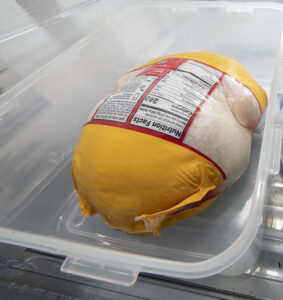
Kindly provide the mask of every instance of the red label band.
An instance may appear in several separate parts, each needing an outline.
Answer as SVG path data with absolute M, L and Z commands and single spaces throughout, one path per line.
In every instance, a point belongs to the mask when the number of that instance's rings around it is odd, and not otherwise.
M 88 124 L 97 124 L 113 126 L 123 128 L 140 132 L 161 138 L 189 149 L 197 153 L 205 158 L 215 165 L 225 180 L 226 177 L 222 169 L 213 161 L 208 157 L 194 148 L 182 142 L 189 128 L 206 100 L 223 78 L 223 73 L 216 69 L 201 63 L 191 60 L 180 58 L 168 58 L 144 68 L 144 70 L 126 84 L 118 91 L 113 95 L 109 96 L 99 107 Z

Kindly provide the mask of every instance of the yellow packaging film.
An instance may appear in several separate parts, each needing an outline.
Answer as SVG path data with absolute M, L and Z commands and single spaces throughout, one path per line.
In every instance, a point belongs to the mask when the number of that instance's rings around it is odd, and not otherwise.
M 232 104 L 217 101 L 214 108 L 214 96 L 226 76 L 238 82 L 244 90 L 243 95 L 248 89 L 254 98 L 256 108 L 261 115 L 265 108 L 267 100 L 265 93 L 243 67 L 233 60 L 220 55 L 204 52 L 169 55 L 150 62 L 139 68 L 140 72 L 135 77 L 128 81 L 114 94 L 105 98 L 103 102 L 96 110 L 90 121 L 84 126 L 73 158 L 72 173 L 74 184 L 79 196 L 80 207 L 84 216 L 99 213 L 107 224 L 113 228 L 136 234 L 158 234 L 160 229 L 198 214 L 208 207 L 226 187 L 225 180 L 229 180 L 235 170 L 222 160 L 221 152 L 227 148 L 224 140 L 224 149 L 217 140 L 211 147 L 209 135 L 199 135 L 202 125 L 207 126 L 202 119 L 206 111 L 217 111 L 218 107 L 226 111 L 229 124 L 236 122 L 232 112 L 228 111 Z M 247 139 L 248 145 L 252 130 L 237 123 L 239 129 L 236 133 L 237 137 Z M 213 134 L 214 127 L 210 126 Z

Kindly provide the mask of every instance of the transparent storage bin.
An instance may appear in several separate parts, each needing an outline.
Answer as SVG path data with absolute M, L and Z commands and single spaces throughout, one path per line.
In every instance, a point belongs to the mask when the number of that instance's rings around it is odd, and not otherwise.
M 277 97 L 280 87 L 280 73 L 283 66 L 280 50 L 276 60 L 283 21 L 283 5 L 271 3 L 243 3 L 172 1 L 88 1 L 88 6 L 72 12 L 72 18 L 84 21 L 85 30 L 75 38 L 70 40 L 64 50 L 46 56 L 39 67 L 37 62 L 26 66 L 19 60 L 24 76 L 0 96 L 0 240 L 6 242 L 66 256 L 62 271 L 87 277 L 125 285 L 132 285 L 140 272 L 145 272 L 183 278 L 200 278 L 223 272 L 228 275 L 236 275 L 251 269 L 261 248 L 260 227 L 266 197 L 270 180 L 279 172 L 281 153 L 282 132 L 279 104 Z M 231 57 L 239 61 L 266 90 L 270 95 L 264 130 L 257 130 L 253 138 L 251 158 L 248 168 L 243 177 L 218 199 L 202 214 L 163 230 L 160 237 L 138 237 L 115 231 L 106 226 L 99 215 L 86 218 L 81 216 L 71 177 L 71 163 L 73 151 L 79 137 L 81 129 L 91 109 L 104 96 L 112 92 L 119 76 L 153 58 L 168 54 L 188 51 L 211 51 Z M 21 50 L 21 42 L 29 36 L 34 38 L 35 45 L 42 29 L 54 26 L 53 30 L 66 25 L 66 18 L 58 18 L 39 26 L 3 41 L 0 49 L 0 58 L 17 47 Z M 100 5 L 107 5 L 107 13 L 100 15 L 101 21 L 99 28 L 92 28 L 93 23 Z M 21 58 L 16 56 L 16 60 L 10 59 L 11 65 Z M 1 53 L 2 46 L 7 50 Z

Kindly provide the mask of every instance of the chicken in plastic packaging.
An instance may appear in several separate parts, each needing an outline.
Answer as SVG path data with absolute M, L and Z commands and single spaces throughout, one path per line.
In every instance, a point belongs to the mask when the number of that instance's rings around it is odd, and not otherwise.
M 253 132 L 259 122 L 267 104 L 267 97 L 265 92 L 239 63 L 222 55 L 206 52 L 192 52 L 169 55 L 155 59 L 121 77 L 117 82 L 115 92 L 104 99 L 96 106 L 88 121 L 83 127 L 80 138 L 73 157 L 72 174 L 75 187 L 78 193 L 82 215 L 87 216 L 99 213 L 107 224 L 113 228 L 140 235 L 159 234 L 160 229 L 196 215 L 204 210 L 222 193 L 242 175 L 248 165 Z

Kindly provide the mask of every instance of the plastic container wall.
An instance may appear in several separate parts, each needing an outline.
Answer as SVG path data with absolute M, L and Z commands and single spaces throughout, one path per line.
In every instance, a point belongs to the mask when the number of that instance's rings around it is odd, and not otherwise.
M 10 3 L 3 3 L 0 9 L 5 10 L 5 6 L 13 6 L 13 15 L 8 14 L 1 22 L 0 35 L 0 94 L 19 82 L 72 45 L 82 39 L 88 34 L 93 33 L 103 26 L 113 11 L 121 9 L 126 1 L 97 1 L 93 0 L 83 1 L 78 0 L 73 3 L 71 1 L 63 2 L 64 1 L 34 3 L 30 2 Z

